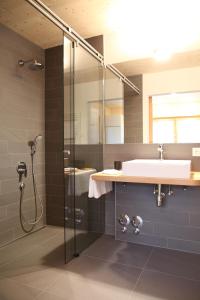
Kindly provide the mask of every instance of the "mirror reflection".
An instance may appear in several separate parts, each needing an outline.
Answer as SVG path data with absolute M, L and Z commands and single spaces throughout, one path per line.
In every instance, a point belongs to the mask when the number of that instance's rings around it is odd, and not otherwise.
M 200 92 L 195 92 L 191 93 L 176 93 L 164 95 L 153 96 L 149 98 L 149 113 L 150 111 L 149 120 L 149 135 L 150 143 L 185 143 L 200 142 L 200 138 L 197 133 L 200 129 Z
M 120 144 L 124 143 L 124 103 L 123 99 L 113 99 L 109 100 L 105 100 L 104 105 L 105 126 L 105 138 L 106 144 Z
M 199 96 L 199 85 L 200 67 L 192 67 L 190 68 L 182 68 L 146 74 L 143 74 L 143 143 L 155 143 L 159 142 L 166 143 L 197 143 L 200 141 L 197 133 L 199 129 L 199 117 L 200 113 Z

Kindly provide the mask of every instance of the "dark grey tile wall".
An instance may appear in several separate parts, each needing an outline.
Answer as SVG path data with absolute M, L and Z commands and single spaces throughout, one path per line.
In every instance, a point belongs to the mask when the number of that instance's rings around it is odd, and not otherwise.
M 171 197 L 167 196 L 164 204 L 161 208 L 156 207 L 155 198 L 153 194 L 153 185 L 137 184 L 123 184 L 119 183 L 116 187 L 116 221 L 115 218 L 115 211 L 114 192 L 106 196 L 106 233 L 115 235 L 115 220 L 117 225 L 116 230 L 116 239 L 161 247 L 181 250 L 191 252 L 200 253 L 200 187 L 188 187 L 186 191 L 180 186 L 173 186 L 174 193 Z M 138 158 L 158 158 L 157 145 L 128 144 L 122 145 L 104 145 L 104 168 L 113 168 L 113 160 L 128 160 Z M 200 158 L 196 157 L 192 157 L 192 147 L 199 147 L 199 144 L 167 144 L 163 146 L 165 150 L 164 154 L 166 159 L 192 159 L 192 169 L 195 171 L 200 171 Z M 135 215 L 140 215 L 144 221 L 144 225 L 139 236 L 133 235 L 133 227 L 129 226 L 128 232 L 125 234 L 121 233 L 117 218 L 123 213 L 128 213 L 131 217 Z M 164 186 L 165 193 L 167 194 L 168 186 Z
M 103 145 L 101 144 L 93 144 L 89 145 L 76 145 L 74 151 L 75 149 L 75 167 L 80 168 L 94 168 L 98 171 L 102 170 L 103 166 Z M 66 145 L 65 148 L 67 149 Z
M 142 143 L 143 141 L 143 93 L 142 95 L 143 87 L 142 85 L 143 83 L 142 75 L 135 75 L 137 76 L 132 76 L 127 78 L 132 82 L 139 88 L 141 92 L 140 95 L 135 94 L 132 89 L 131 89 L 126 85 L 124 85 L 124 139 L 125 143 Z
M 68 189 L 69 179 L 67 175 L 63 178 L 64 165 L 63 154 L 63 149 L 71 151 L 70 163 L 66 155 L 65 163 L 65 167 L 72 166 L 80 168 L 87 167 L 102 170 L 103 160 L 103 145 L 77 145 L 74 147 L 71 145 L 64 145 L 64 95 L 63 72 L 63 45 L 45 50 L 46 69 L 45 78 L 45 101 L 46 155 L 46 184 L 47 206 L 47 224 L 62 226 L 64 223 L 64 207 L 70 211 L 66 213 L 67 219 L 65 226 L 67 228 L 74 228 L 74 217 L 73 213 L 75 204 L 77 209 L 84 210 L 85 215 L 81 224 L 76 224 L 77 230 L 81 232 L 93 231 L 104 232 L 105 222 L 102 222 L 102 213 L 105 217 L 105 212 L 104 205 L 100 210 L 95 222 L 90 218 L 92 209 L 92 202 L 88 200 L 87 195 L 76 197 L 76 203 L 74 203 L 74 198 L 67 195 Z M 102 53 L 103 49 L 103 36 L 88 38 L 88 42 L 100 52 Z M 73 246 L 70 246 L 69 253 L 70 258 Z M 80 238 L 81 242 L 84 242 L 83 234 Z M 77 244 L 79 244 L 79 235 L 77 235 Z M 77 247 L 78 252 L 82 247 Z M 67 196 L 64 198 L 65 192 Z M 73 243 L 73 237 L 71 243 Z
M 59 46 L 51 48 L 45 50 L 45 62 L 46 66 L 45 71 L 45 123 L 46 141 L 45 145 L 46 163 L 46 191 L 47 203 L 46 207 L 47 219 L 47 224 L 52 225 L 63 226 L 64 222 L 64 178 L 63 174 L 64 166 L 63 154 L 64 144 L 64 134 L 63 130 L 64 124 L 64 94 L 63 71 L 63 46 Z
M 43 140 L 38 143 L 35 164 L 35 170 L 38 189 L 39 193 L 44 205 L 44 213 L 45 211 L 45 164 L 44 141 L 45 132 L 44 111 L 44 71 L 35 72 L 30 70 L 27 65 L 22 68 L 18 67 L 18 59 L 27 59 L 36 58 L 44 63 L 44 51 L 38 47 L 2 25 L 0 25 L 0 38 L 1 42 L 0 53 L 0 247 L 4 244 L 12 241 L 25 234 L 21 229 L 19 219 L 19 197 L 18 178 L 16 170 L 17 163 L 20 161 L 26 161 L 28 168 L 28 176 L 25 180 L 26 187 L 25 189 L 23 210 L 26 217 L 30 219 L 33 215 L 34 208 L 32 183 L 30 173 L 31 168 L 30 149 L 28 146 L 28 141 L 33 139 L 37 134 L 43 134 Z M 41 221 L 34 229 L 37 229 L 43 226 L 46 222 L 45 214 Z

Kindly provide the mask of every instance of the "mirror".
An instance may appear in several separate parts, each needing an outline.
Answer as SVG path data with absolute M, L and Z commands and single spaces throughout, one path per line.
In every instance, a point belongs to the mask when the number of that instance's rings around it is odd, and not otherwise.
M 199 124 L 200 106 L 196 103 L 195 105 L 196 115 L 192 116 L 196 118 L 193 122 L 185 119 L 180 126 L 180 122 L 172 125 L 172 121 L 167 120 L 163 121 L 154 121 L 154 127 L 152 121 L 156 118 L 152 114 L 152 99 L 157 99 L 157 106 L 167 105 L 163 99 L 164 96 L 177 95 L 180 103 L 187 95 L 188 99 L 188 107 L 186 108 L 184 117 L 193 117 L 187 114 L 191 105 L 194 106 L 193 97 L 199 97 L 199 89 L 200 68 L 198 65 L 198 53 L 191 53 L 189 56 L 188 51 L 184 56 L 184 60 L 181 55 L 174 55 L 174 58 L 168 62 L 156 62 L 152 59 L 126 62 L 116 66 L 124 74 L 140 89 L 141 93 L 138 96 L 131 88 L 126 85 L 114 74 L 109 69 L 101 70 L 97 68 L 92 69 L 93 64 L 85 58 L 79 57 L 80 63 L 79 77 L 76 80 L 75 94 L 77 106 L 77 111 L 75 123 L 76 141 L 77 144 L 96 144 L 100 143 L 104 140 L 105 144 L 144 143 L 199 143 L 200 140 L 194 131 L 198 132 Z M 177 132 L 178 128 L 172 130 L 176 125 L 183 128 L 184 133 Z M 104 134 L 98 129 L 102 127 L 103 121 L 103 112 L 104 114 Z M 164 117 L 175 117 L 174 113 Z M 102 111 L 102 100 L 104 100 L 104 110 Z M 184 116 L 176 115 L 176 119 Z M 134 72 L 134 76 L 128 76 Z
M 200 78 L 200 67 L 194 67 L 190 68 L 182 68 L 133 76 L 128 78 L 141 90 L 141 95 L 135 95 L 131 89 L 125 86 L 124 89 L 124 143 L 199 143 L 200 139 L 197 133 L 200 129 L 200 84 L 198 78 Z
M 198 133 L 200 128 L 200 92 L 189 92 L 185 93 L 175 93 L 163 95 L 154 96 L 150 97 L 149 102 L 149 139 L 150 143 L 187 143 L 200 142 L 200 137 Z
M 105 140 L 107 144 L 120 144 L 124 143 L 124 103 L 123 99 L 106 99 L 104 102 L 104 109 L 105 129 Z

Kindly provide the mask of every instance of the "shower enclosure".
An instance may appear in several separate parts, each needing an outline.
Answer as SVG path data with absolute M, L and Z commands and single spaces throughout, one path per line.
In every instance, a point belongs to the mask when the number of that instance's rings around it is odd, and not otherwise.
M 130 81 L 112 66 L 105 66 L 103 56 L 59 18 L 47 7 L 41 1 L 31 0 L 19 0 L 16 7 L 4 7 L 11 19 L 15 14 L 17 22 L 21 19 L 19 11 L 23 11 L 31 25 L 22 24 L 22 29 L 15 26 L 15 22 L 11 23 L 6 23 L 9 18 L 3 19 L 4 24 L 0 28 L 0 35 L 2 43 L 1 52 L 1 65 L 4 75 L 0 77 L 1 90 L 2 94 L 0 116 L 0 207 L 0 246 L 5 246 L 5 252 L 13 253 L 14 247 L 20 244 L 19 249 L 26 254 L 28 265 L 31 257 L 40 257 L 40 262 L 50 264 L 56 253 L 65 263 L 77 256 L 93 242 L 105 232 L 105 195 L 98 199 L 88 198 L 88 191 L 90 175 L 103 169 L 103 144 L 111 139 L 123 141 L 123 121 L 119 112 L 118 102 L 123 103 L 123 85 L 127 84 L 137 91 Z M 2 58 L 6 55 L 10 58 L 6 61 Z M 36 31 L 32 31 L 33 25 L 37 27 Z M 109 113 L 114 111 L 114 117 Z
M 66 262 L 78 255 L 100 236 L 105 233 L 105 194 L 98 199 L 88 198 L 89 178 L 94 173 L 103 170 L 104 161 L 103 152 L 103 145 L 112 141 L 119 142 L 123 142 L 124 134 L 123 106 L 119 106 L 123 101 L 124 82 L 115 69 L 104 65 L 102 59 L 97 56 L 93 55 L 81 45 L 72 41 L 65 34 L 64 39 L 64 163 L 65 185 L 65 230 L 66 252 Z
M 99 199 L 88 199 L 88 193 L 89 181 L 90 175 L 98 171 L 102 170 L 103 166 L 103 67 L 100 61 L 94 57 L 80 45 L 77 45 L 64 36 L 64 72 L 65 76 L 64 119 L 64 151 L 65 155 L 64 159 L 65 163 L 65 227 L 66 249 L 67 253 L 66 260 L 68 261 L 73 255 L 77 255 L 104 232 L 105 202 L 103 197 Z M 71 235 L 71 239 L 67 238 Z

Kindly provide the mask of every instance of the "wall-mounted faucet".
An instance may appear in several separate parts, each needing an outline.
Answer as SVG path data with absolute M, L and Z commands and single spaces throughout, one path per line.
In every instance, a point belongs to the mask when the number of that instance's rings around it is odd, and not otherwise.
M 158 148 L 157 149 L 159 153 L 159 157 L 161 161 L 162 160 L 164 159 L 163 151 L 164 153 L 164 145 L 163 144 L 159 144 Z

